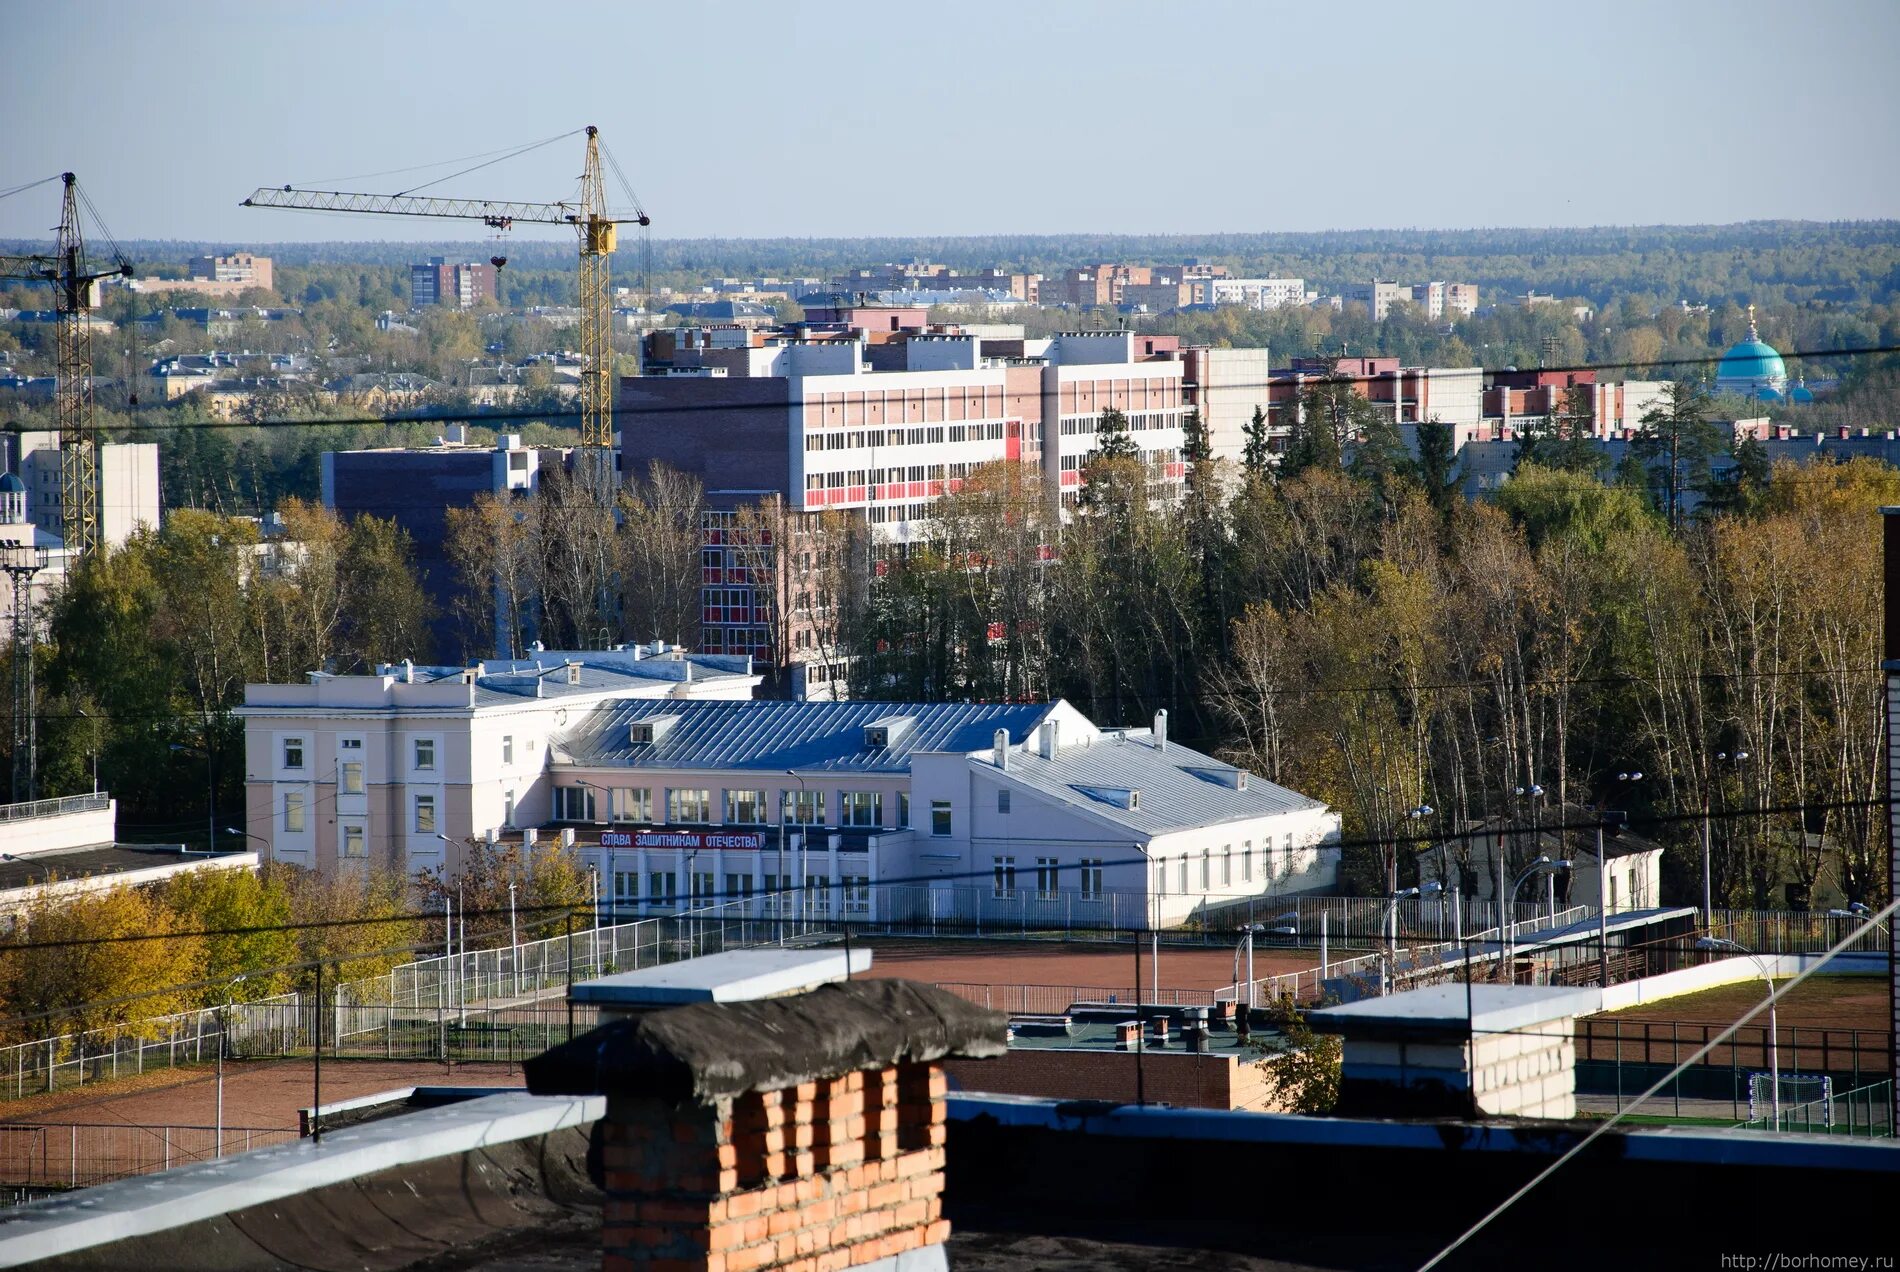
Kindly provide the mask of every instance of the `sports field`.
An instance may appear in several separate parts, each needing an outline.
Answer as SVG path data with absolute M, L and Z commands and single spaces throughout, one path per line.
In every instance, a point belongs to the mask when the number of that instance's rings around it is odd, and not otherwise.
M 1887 982 L 1883 976 L 1815 976 L 1779 998 L 1776 1009 L 1779 1027 L 1850 1029 L 1886 1032 L 1891 1028 L 1887 1000 Z M 1756 978 L 1695 993 L 1643 1004 L 1596 1018 L 1728 1025 L 1766 998 L 1766 985 Z M 1753 1023 L 1766 1024 L 1765 1011 Z

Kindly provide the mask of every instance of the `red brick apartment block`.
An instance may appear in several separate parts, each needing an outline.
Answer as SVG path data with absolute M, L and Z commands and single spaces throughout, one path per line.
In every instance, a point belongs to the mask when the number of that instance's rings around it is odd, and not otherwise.
M 941 1217 L 945 1132 L 945 1056 L 980 1058 L 1004 1053 L 1004 1019 L 927 985 L 876 979 L 829 986 L 793 997 L 732 1004 L 701 1003 L 611 1023 L 527 1063 L 530 1090 L 547 1094 L 605 1093 L 609 1114 L 596 1128 L 597 1176 L 604 1189 L 603 1268 L 610 1272 L 830 1272 L 864 1266 L 938 1268 L 950 1225 Z

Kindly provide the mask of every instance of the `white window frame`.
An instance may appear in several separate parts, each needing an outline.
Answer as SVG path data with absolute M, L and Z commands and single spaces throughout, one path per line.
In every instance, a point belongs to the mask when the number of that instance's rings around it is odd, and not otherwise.
M 438 833 L 438 811 L 436 795 L 430 794 L 414 794 L 412 804 L 412 824 L 415 833 L 433 835 Z
M 359 760 L 341 761 L 338 768 L 338 790 L 340 794 L 351 795 L 361 795 L 366 793 L 366 787 L 363 761 Z
M 281 739 L 280 750 L 280 767 L 287 771 L 302 772 L 305 768 L 306 744 L 303 735 L 285 737 Z M 296 758 L 294 764 L 290 758 L 294 747 Z
M 302 790 L 290 790 L 284 792 L 282 816 L 284 834 L 301 834 L 305 832 L 308 824 L 305 794 Z
M 1079 864 L 1079 874 L 1080 896 L 1082 900 L 1097 901 L 1103 899 L 1104 893 L 1103 883 L 1104 879 L 1103 858 L 1082 858 Z
M 436 737 L 428 736 L 413 738 L 411 747 L 413 771 L 434 773 L 436 769 L 439 748 Z M 426 764 L 423 757 L 425 747 L 427 752 Z
M 347 860 L 366 860 L 368 856 L 368 845 L 366 827 L 360 823 L 346 822 L 339 827 L 339 858 Z M 357 851 L 351 851 L 353 841 Z
M 952 802 L 947 800 L 932 800 L 931 805 L 931 836 L 935 838 L 947 838 L 954 836 L 954 824 Z

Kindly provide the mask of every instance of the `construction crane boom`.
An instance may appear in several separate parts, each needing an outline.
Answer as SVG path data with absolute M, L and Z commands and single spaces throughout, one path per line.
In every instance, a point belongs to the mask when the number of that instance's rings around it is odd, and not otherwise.
M 81 196 L 74 173 L 63 173 L 64 196 L 55 254 L 0 257 L 0 277 L 48 283 L 55 289 L 57 314 L 55 411 L 61 456 L 62 529 L 66 548 L 82 556 L 98 546 L 100 525 L 96 432 L 92 420 L 92 326 L 89 315 L 95 300 L 96 284 L 105 277 L 132 277 L 132 266 L 115 252 L 116 262 L 110 269 L 92 270 L 87 259 L 80 213 Z
M 650 225 L 650 218 L 638 208 L 632 216 L 615 219 L 607 210 L 597 128 L 586 127 L 586 157 L 578 203 L 552 203 L 439 198 L 299 189 L 291 186 L 258 188 L 241 206 L 472 220 L 502 231 L 516 223 L 573 225 L 579 235 L 579 331 L 583 364 L 581 386 L 582 473 L 604 499 L 609 496 L 612 478 L 613 405 L 609 289 L 611 256 L 617 245 L 618 224 Z

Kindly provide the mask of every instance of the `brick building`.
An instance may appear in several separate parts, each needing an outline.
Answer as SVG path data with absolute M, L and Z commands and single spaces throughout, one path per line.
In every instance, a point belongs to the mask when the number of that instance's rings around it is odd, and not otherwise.
M 411 307 L 418 308 L 435 305 L 463 308 L 477 307 L 497 299 L 496 270 L 493 264 L 486 262 L 450 263 L 445 257 L 433 257 L 428 263 L 412 264 L 410 268 Z

